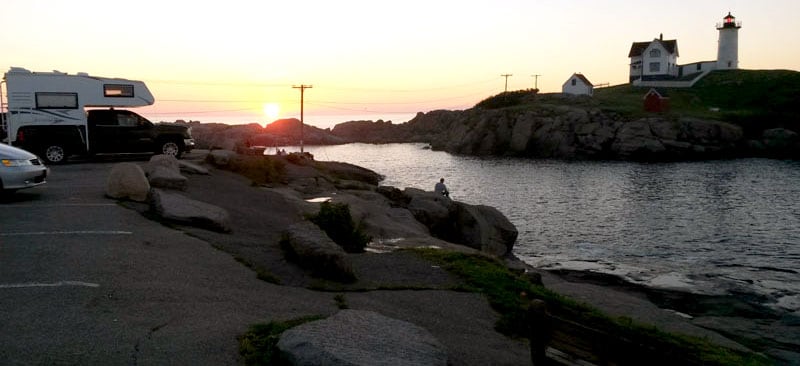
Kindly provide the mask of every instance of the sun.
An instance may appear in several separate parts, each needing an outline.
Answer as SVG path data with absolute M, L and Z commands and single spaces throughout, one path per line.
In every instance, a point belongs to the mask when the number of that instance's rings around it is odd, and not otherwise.
M 280 113 L 280 106 L 276 103 L 265 103 L 263 106 L 263 111 L 265 116 L 269 119 L 273 120 L 277 119 Z

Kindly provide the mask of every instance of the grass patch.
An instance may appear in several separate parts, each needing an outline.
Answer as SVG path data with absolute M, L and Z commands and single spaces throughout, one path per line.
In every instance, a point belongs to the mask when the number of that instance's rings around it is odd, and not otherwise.
M 325 318 L 321 316 L 310 316 L 290 320 L 282 322 L 272 322 L 265 324 L 258 324 L 252 325 L 246 333 L 238 337 L 239 343 L 239 352 L 243 359 L 245 365 L 283 365 L 287 363 L 281 359 L 277 346 L 280 336 L 284 331 L 308 322 Z
M 501 93 L 497 95 L 486 98 L 475 105 L 476 108 L 487 109 L 497 109 L 521 105 L 531 103 L 539 90 L 533 89 L 527 89 L 525 90 L 509 91 Z
M 349 208 L 349 205 L 342 203 L 322 202 L 319 213 L 309 219 L 321 228 L 332 240 L 343 248 L 347 253 L 362 253 L 371 239 L 364 231 L 361 225 L 356 225 L 352 218 Z
M 680 355 L 692 362 L 710 365 L 764 365 L 769 364 L 768 360 L 761 356 L 734 351 L 714 344 L 707 340 L 688 336 L 666 333 L 650 325 L 639 324 L 627 317 L 613 318 L 591 307 L 568 298 L 533 283 L 508 269 L 505 265 L 497 260 L 483 256 L 431 249 L 413 249 L 413 251 L 463 279 L 466 285 L 460 289 L 484 294 L 488 298 L 490 305 L 502 316 L 496 325 L 497 330 L 509 336 L 525 337 L 529 336 L 528 308 L 532 299 L 545 300 L 549 314 L 592 328 L 599 330 L 618 338 L 634 340 L 640 344 L 648 345 L 673 355 Z
M 800 102 L 800 72 L 785 70 L 718 70 L 710 73 L 691 88 L 659 88 L 666 91 L 670 99 L 670 111 L 666 115 L 679 116 L 686 116 L 721 120 L 739 125 L 745 130 L 745 134 L 753 135 L 765 129 L 780 127 L 796 130 L 800 129 L 800 115 L 796 107 Z M 643 97 L 650 87 L 635 87 L 629 84 L 624 84 L 611 87 L 596 89 L 592 98 L 602 110 L 620 113 L 626 117 L 635 118 L 652 115 L 643 111 Z
M 588 313 L 596 311 L 560 295 L 541 286 L 535 285 L 526 279 L 512 272 L 500 262 L 489 257 L 432 249 L 411 249 L 424 258 L 433 261 L 446 270 L 465 280 L 465 285 L 456 288 L 456 290 L 481 293 L 487 296 L 491 306 L 502 315 L 497 325 L 497 330 L 507 335 L 523 337 L 527 337 L 527 307 L 531 299 L 538 298 L 546 301 L 551 306 L 566 307 L 577 313 Z

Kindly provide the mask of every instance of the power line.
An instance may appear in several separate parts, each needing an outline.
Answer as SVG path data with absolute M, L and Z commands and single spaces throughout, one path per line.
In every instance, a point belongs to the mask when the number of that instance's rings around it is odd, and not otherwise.
M 251 111 L 253 108 L 247 108 L 243 109 L 228 109 L 197 111 L 172 112 L 155 112 L 156 114 L 163 115 L 174 115 L 197 114 L 205 114 L 225 112 L 234 112 Z
M 332 109 L 359 112 L 378 113 L 416 113 L 422 111 L 418 109 L 398 111 L 399 110 L 377 110 L 370 108 L 348 108 L 347 106 L 401 105 L 428 105 L 434 103 L 444 102 L 489 95 L 492 89 L 488 88 L 474 93 L 444 98 L 430 99 L 406 102 L 354 102 L 323 100 L 313 100 L 303 103 Z M 264 100 L 212 100 L 190 99 L 159 99 L 159 101 L 177 103 L 262 103 Z M 197 111 L 184 111 L 160 112 L 161 115 L 182 115 L 186 114 L 190 115 L 211 114 L 229 112 L 251 111 L 255 108 L 244 108 L 242 109 L 216 109 Z M 292 102 L 289 100 L 281 99 L 276 102 Z M 445 107 L 437 107 L 442 108 L 448 109 Z
M 288 84 L 257 83 L 231 82 L 196 81 L 180 80 L 147 80 L 148 83 L 159 84 L 191 85 L 199 85 L 222 86 L 231 86 L 254 87 L 267 87 L 282 88 L 287 86 Z
M 488 79 L 458 84 L 427 88 L 394 89 L 361 87 L 347 87 L 334 85 L 325 87 L 326 90 L 344 90 L 353 91 L 376 92 L 389 92 L 410 93 L 454 89 L 466 87 L 481 84 L 490 83 L 496 79 Z M 284 88 L 290 84 L 268 83 L 225 82 L 207 81 L 177 80 L 175 79 L 152 79 L 150 80 L 145 80 L 149 83 L 158 84 L 191 85 L 226 86 L 257 87 Z
M 501 77 L 505 77 L 505 87 L 504 92 L 507 92 L 507 85 L 508 77 L 513 76 L 512 74 L 501 74 Z
M 491 79 L 489 79 L 459 84 L 438 87 L 406 89 L 391 89 L 373 88 L 351 87 L 338 87 L 336 86 L 326 87 L 326 89 L 333 90 L 362 91 L 369 92 L 387 92 L 410 93 L 414 93 L 428 91 L 432 91 L 462 88 L 482 84 L 487 84 L 495 81 L 495 77 Z
M 314 86 L 310 85 L 301 84 L 300 86 L 292 86 L 292 88 L 299 89 L 300 89 L 301 95 L 301 103 L 300 134 L 300 138 L 301 154 L 304 152 L 303 147 L 303 140 L 304 108 L 304 93 L 305 89 L 314 88 L 312 87 Z
M 532 74 L 534 75 L 530 75 L 535 78 L 535 82 L 534 89 L 538 90 L 538 77 L 543 75 L 539 74 Z

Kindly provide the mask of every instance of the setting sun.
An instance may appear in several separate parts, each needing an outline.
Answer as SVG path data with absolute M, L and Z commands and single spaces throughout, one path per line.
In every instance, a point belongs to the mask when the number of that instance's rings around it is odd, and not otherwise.
M 266 117 L 270 119 L 270 120 L 274 120 L 277 119 L 280 113 L 280 106 L 276 103 L 267 103 L 263 105 L 263 111 Z

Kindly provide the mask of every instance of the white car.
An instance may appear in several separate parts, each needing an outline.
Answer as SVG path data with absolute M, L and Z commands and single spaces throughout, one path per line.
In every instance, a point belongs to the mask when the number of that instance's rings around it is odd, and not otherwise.
M 5 193 L 12 192 L 19 189 L 34 187 L 46 183 L 46 178 L 49 174 L 49 170 L 41 161 L 37 156 L 24 150 L 2 143 L 0 143 L 0 194 Z

